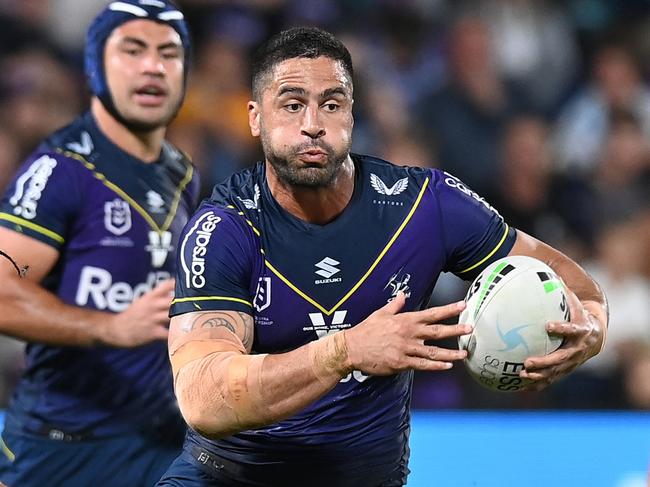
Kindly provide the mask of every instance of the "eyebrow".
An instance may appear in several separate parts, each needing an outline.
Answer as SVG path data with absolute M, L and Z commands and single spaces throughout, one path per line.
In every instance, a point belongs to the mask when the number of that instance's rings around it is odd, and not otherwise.
M 123 44 L 135 44 L 140 47 L 145 48 L 149 45 L 144 41 L 138 38 L 132 37 L 125 37 L 121 40 Z M 182 49 L 182 45 L 175 42 L 167 42 L 157 46 L 157 50 L 163 50 L 173 48 L 177 48 Z
M 319 98 L 323 99 L 330 98 L 336 95 L 347 97 L 347 91 L 342 87 L 336 87 L 332 88 L 329 88 L 320 93 Z M 278 93 L 278 97 L 288 94 L 303 96 L 307 95 L 307 92 L 302 88 L 297 87 L 285 86 L 280 89 Z

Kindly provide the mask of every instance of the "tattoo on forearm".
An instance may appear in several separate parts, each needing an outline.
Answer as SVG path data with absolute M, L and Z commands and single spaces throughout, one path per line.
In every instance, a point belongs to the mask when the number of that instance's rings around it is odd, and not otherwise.
M 27 265 L 22 268 L 20 268 L 13 258 L 2 250 L 0 250 L 0 256 L 5 258 L 10 261 L 13 266 L 17 272 L 19 277 L 24 277 L 26 274 L 29 267 Z

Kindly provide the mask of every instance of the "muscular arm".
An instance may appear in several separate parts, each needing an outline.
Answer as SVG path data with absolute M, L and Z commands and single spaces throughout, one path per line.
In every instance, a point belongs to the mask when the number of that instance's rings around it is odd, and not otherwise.
M 172 318 L 169 339 L 169 349 L 178 401 L 182 412 L 189 425 L 204 436 L 218 438 L 243 430 L 275 423 L 300 411 L 334 388 L 339 381 L 353 370 L 375 375 L 387 375 L 410 369 L 436 371 L 450 369 L 452 361 L 466 358 L 464 350 L 450 350 L 431 345 L 425 345 L 425 341 L 459 336 L 472 331 L 467 325 L 442 325 L 440 321 L 458 314 L 464 306 L 462 302 L 415 312 L 400 313 L 406 298 L 400 292 L 395 299 L 352 328 L 311 342 L 290 352 L 264 355 L 249 355 L 253 338 L 253 318 L 247 314 L 230 311 L 192 312 Z
M 0 249 L 12 257 L 20 269 L 28 266 L 29 270 L 24 277 L 20 277 L 11 262 L 5 258 L 0 259 L 0 333 L 25 340 L 64 346 L 87 346 L 102 344 L 123 347 L 131 347 L 166 338 L 167 332 L 165 325 L 168 321 L 167 315 L 173 282 L 163 283 L 137 300 L 124 312 L 117 314 L 93 310 L 67 304 L 39 284 L 55 265 L 59 257 L 58 250 L 37 240 L 5 228 L 0 227 Z
M 568 296 L 572 312 L 571 323 L 552 323 L 547 326 L 547 331 L 565 336 L 565 343 L 561 349 L 544 357 L 527 359 L 525 377 L 552 380 L 557 376 L 567 373 L 600 351 L 604 345 L 608 321 L 608 307 L 606 297 L 596 282 L 575 262 L 557 250 L 519 230 L 516 241 L 509 255 L 527 255 L 538 259 L 546 263 L 560 276 L 568 288 L 576 296 Z M 541 369 L 548 369 L 541 373 L 536 373 Z M 534 375 L 527 375 L 530 371 Z
M 11 263 L 4 259 L 0 263 L 0 277 L 2 284 L 0 288 L 0 332 L 21 339 L 60 345 L 89 345 L 99 342 L 108 314 L 65 304 L 56 296 L 43 288 L 39 284 L 56 263 L 59 253 L 55 248 L 34 239 L 5 228 L 0 228 L 0 248 L 14 259 L 20 269 L 29 265 L 29 270 L 24 277 L 20 277 Z
M 172 318 L 169 338 L 170 356 L 174 373 L 176 393 L 182 413 L 190 426 L 203 435 L 209 437 L 221 437 L 246 429 L 263 426 L 293 415 L 325 394 L 352 370 L 348 357 L 344 335 L 340 333 L 313 342 L 289 352 L 275 355 L 249 355 L 253 339 L 253 318 L 245 313 L 230 311 L 194 312 Z

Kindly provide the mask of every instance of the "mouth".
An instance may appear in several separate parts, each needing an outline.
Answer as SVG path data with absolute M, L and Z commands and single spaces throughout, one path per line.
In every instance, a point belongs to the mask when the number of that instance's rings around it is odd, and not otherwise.
M 299 159 L 305 162 L 321 162 L 324 160 L 326 160 L 328 155 L 326 151 L 318 148 L 309 149 L 304 151 L 299 152 L 298 155 Z
M 156 84 L 145 84 L 137 88 L 134 93 L 136 101 L 139 105 L 150 107 L 154 107 L 162 105 L 168 96 L 168 92 L 163 86 Z

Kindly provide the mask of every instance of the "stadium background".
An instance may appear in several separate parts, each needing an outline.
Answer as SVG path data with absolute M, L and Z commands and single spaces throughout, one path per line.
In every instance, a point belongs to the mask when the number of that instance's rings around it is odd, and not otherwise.
M 444 374 L 417 374 L 412 407 L 418 411 L 414 425 L 412 485 L 427 485 L 422 474 L 444 471 L 455 485 L 506 485 L 484 473 L 480 481 L 467 470 L 477 456 L 483 458 L 486 471 L 529 471 L 540 460 L 550 473 L 560 460 L 567 462 L 579 451 L 585 463 L 574 462 L 570 485 L 640 486 L 650 450 L 650 254 L 650 2 L 643 0 L 491 0 L 468 2 L 445 0 L 180 0 L 192 27 L 195 48 L 186 104 L 170 131 L 170 138 L 193 158 L 202 175 L 205 195 L 215 182 L 261 158 L 257 142 L 248 132 L 245 104 L 249 97 L 248 59 L 253 48 L 270 34 L 288 26 L 317 25 L 336 33 L 351 50 L 355 64 L 355 129 L 353 149 L 399 163 L 441 167 L 457 175 L 499 209 L 510 223 L 551 243 L 582 263 L 600 281 L 609 297 L 612 311 L 608 344 L 602 355 L 544 393 L 501 395 L 482 390 L 469 379 L 462 366 Z M 106 0 L 0 0 L 0 188 L 4 188 L 19 163 L 47 133 L 66 123 L 88 105 L 82 69 L 82 49 L 86 25 Z M 21 366 L 21 343 L 0 337 L 0 408 L 6 404 Z M 465 283 L 446 275 L 436 288 L 433 305 L 464 296 Z M 537 485 L 566 485 L 558 480 L 543 481 Z M 610 474 L 597 475 L 599 465 Z M 534 485 L 513 480 L 511 485 Z

